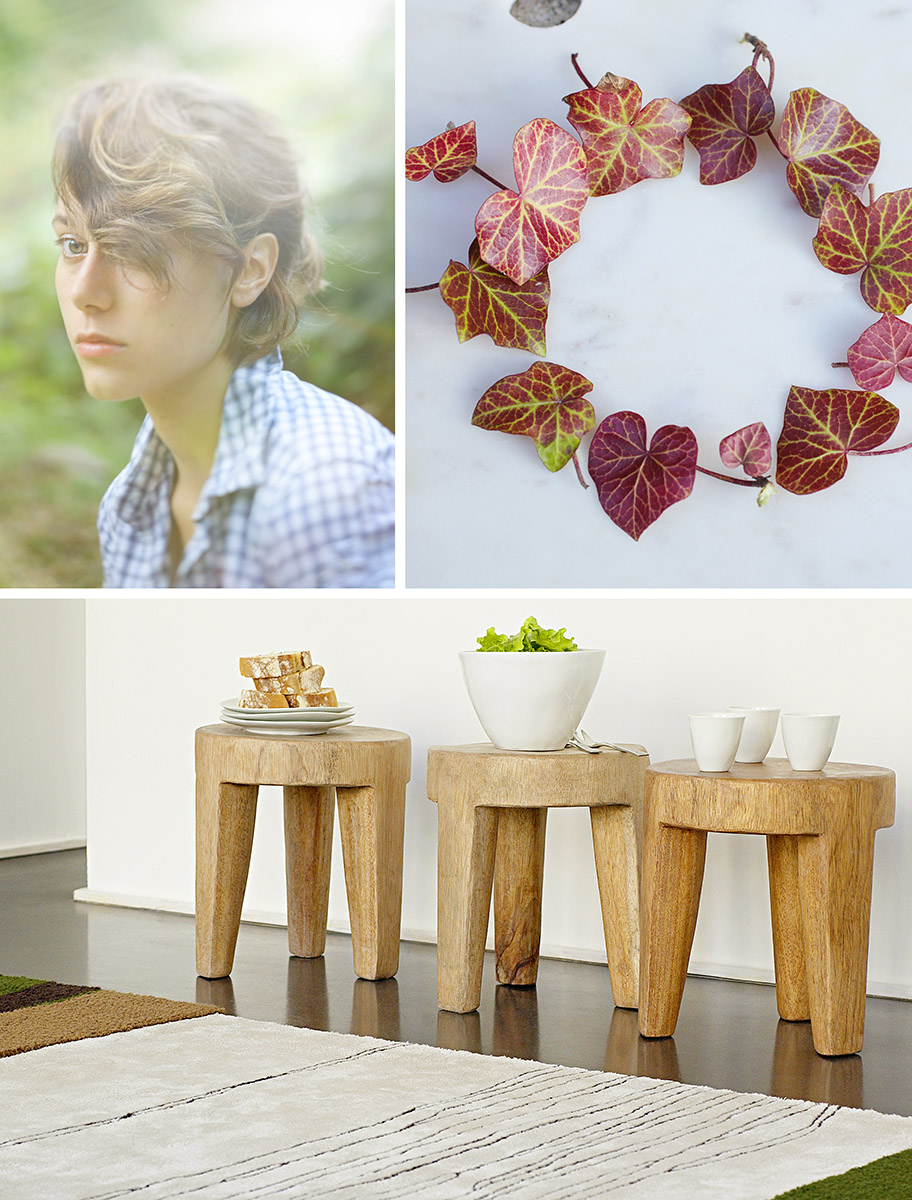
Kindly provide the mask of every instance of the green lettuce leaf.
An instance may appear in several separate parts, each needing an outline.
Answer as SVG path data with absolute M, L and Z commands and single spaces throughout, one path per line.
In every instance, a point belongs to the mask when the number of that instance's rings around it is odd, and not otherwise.
M 526 620 L 518 633 L 512 635 L 498 634 L 493 627 L 489 628 L 484 636 L 477 639 L 478 651 L 493 652 L 563 652 L 579 649 L 572 638 L 565 636 L 565 627 L 558 630 L 543 629 L 532 615 Z

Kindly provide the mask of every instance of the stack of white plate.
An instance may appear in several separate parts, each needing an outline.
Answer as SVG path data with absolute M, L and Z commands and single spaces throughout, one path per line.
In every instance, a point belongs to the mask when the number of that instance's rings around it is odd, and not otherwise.
M 352 705 L 291 709 L 251 709 L 238 707 L 236 700 L 232 698 L 221 702 L 221 721 L 244 727 L 259 734 L 292 736 L 324 734 L 330 730 L 350 724 L 354 718 L 354 709 Z

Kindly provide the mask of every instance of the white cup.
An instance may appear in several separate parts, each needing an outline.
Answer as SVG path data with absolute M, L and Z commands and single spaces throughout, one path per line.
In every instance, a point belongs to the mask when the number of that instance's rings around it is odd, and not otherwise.
M 700 771 L 713 772 L 724 772 L 730 769 L 734 761 L 745 722 L 745 714 L 728 711 L 691 714 L 689 718 L 691 740 L 697 765 Z
M 822 769 L 830 756 L 835 740 L 840 717 L 832 714 L 784 713 L 781 718 L 783 739 L 787 755 L 793 770 L 814 771 Z
M 744 713 L 745 721 L 735 761 L 742 763 L 761 763 L 769 752 L 777 727 L 780 713 L 780 709 L 758 706 L 752 707 L 728 706 L 730 712 Z

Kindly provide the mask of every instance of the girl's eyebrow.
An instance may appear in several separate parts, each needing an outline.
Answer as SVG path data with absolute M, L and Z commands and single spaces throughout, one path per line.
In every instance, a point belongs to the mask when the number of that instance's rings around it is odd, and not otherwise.
M 66 226 L 69 222 L 68 215 L 64 212 L 58 210 L 52 219 L 52 226 L 56 228 Z

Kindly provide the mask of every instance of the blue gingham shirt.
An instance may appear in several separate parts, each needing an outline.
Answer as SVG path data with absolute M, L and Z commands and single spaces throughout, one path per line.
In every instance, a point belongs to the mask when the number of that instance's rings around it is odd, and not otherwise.
M 394 583 L 394 439 L 388 430 L 360 408 L 283 370 L 279 351 L 235 371 L 226 393 L 215 460 L 193 515 L 194 529 L 172 581 L 169 548 L 174 460 L 147 415 L 128 464 L 104 494 L 98 519 L 105 587 L 306 588 L 333 587 L 391 587 Z

